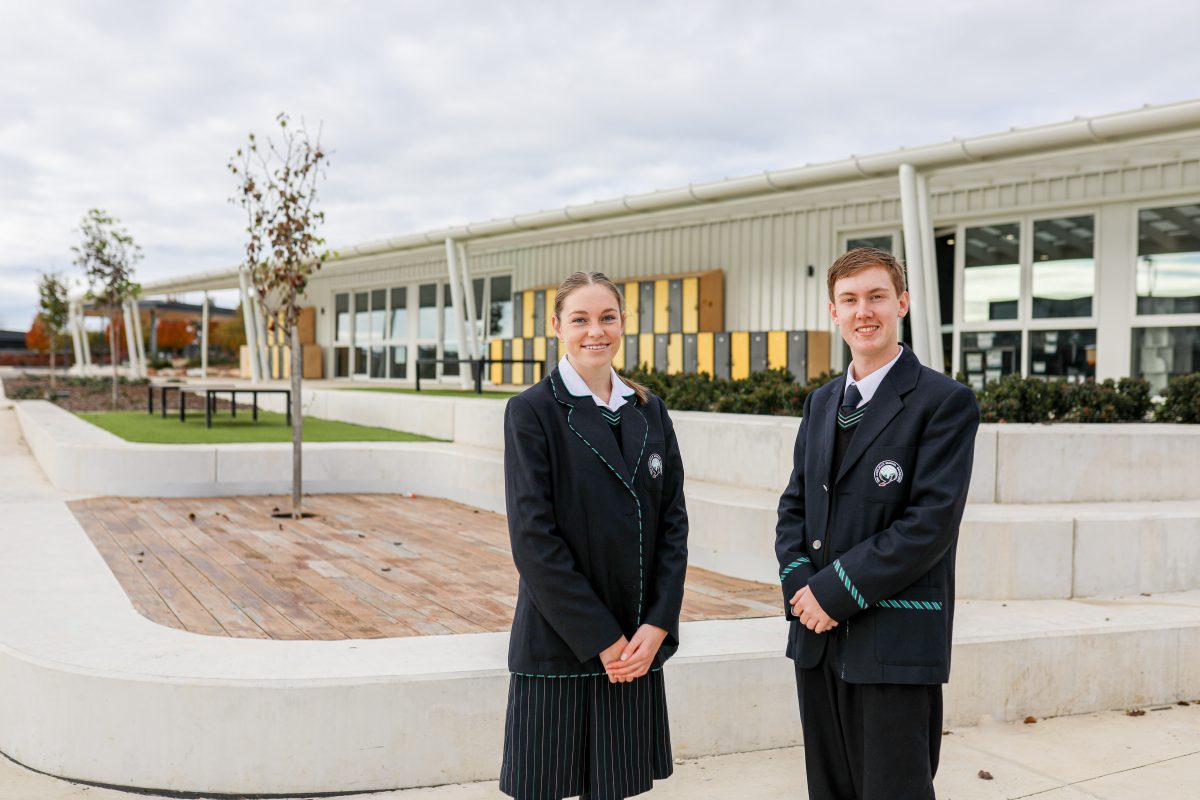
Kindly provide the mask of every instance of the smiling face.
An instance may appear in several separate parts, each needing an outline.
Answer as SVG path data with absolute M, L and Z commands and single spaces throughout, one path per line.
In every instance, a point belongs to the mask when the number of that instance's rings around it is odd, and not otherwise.
M 837 280 L 833 288 L 833 300 L 829 305 L 831 316 L 850 349 L 856 366 L 873 368 L 887 362 L 896 355 L 898 344 L 898 321 L 907 313 L 909 300 L 907 291 L 898 294 L 889 271 L 882 265 L 867 268 Z M 856 368 L 856 375 L 862 376 Z
M 599 370 L 609 366 L 620 347 L 624 328 L 624 315 L 620 309 L 618 299 L 611 289 L 599 284 L 591 284 L 577 287 L 562 301 L 562 314 L 552 316 L 553 326 L 573 366 L 582 371 Z

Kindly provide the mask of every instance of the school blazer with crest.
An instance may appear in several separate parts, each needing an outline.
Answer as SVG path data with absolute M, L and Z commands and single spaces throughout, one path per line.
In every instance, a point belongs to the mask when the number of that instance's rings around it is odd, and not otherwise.
M 621 410 L 622 448 L 591 396 L 571 396 L 556 369 L 545 379 L 509 400 L 505 413 L 505 495 L 512 552 L 520 578 L 509 649 L 509 668 L 513 673 L 536 676 L 596 675 L 604 673 L 598 654 L 624 636 L 629 637 L 645 622 L 668 632 L 653 665 L 659 668 L 678 648 L 678 625 L 686 569 L 688 524 L 683 492 L 683 467 L 671 421 L 661 400 L 653 394 L 643 406 L 633 396 Z
M 850 683 L 938 684 L 948 681 L 953 622 L 956 543 L 970 480 L 979 410 L 972 390 L 921 364 L 906 345 L 901 356 L 884 377 L 855 432 L 837 475 L 832 472 L 837 411 L 844 393 L 844 376 L 808 395 L 794 449 L 794 470 L 779 503 L 776 545 L 787 618 L 792 621 L 786 654 L 804 668 L 814 668 L 828 646 L 836 673 Z M 804 585 L 839 626 L 818 636 L 800 624 L 787 602 Z

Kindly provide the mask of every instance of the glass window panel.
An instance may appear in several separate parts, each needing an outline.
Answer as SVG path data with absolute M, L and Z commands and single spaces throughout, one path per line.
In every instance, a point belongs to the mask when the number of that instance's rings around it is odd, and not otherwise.
M 382 341 L 385 331 L 386 313 L 386 302 L 387 292 L 383 289 L 371 291 L 371 340 L 375 342 Z
M 490 293 L 489 321 L 488 336 L 507 338 L 513 336 L 512 301 L 512 276 L 498 276 L 491 278 Z
M 476 319 L 474 320 L 476 336 L 482 338 L 485 334 L 483 326 L 484 297 L 485 279 L 476 277 L 473 281 L 474 307 L 476 311 Z
M 884 235 L 880 236 L 851 238 L 847 240 L 846 247 L 847 251 L 859 247 L 865 247 L 878 249 L 889 253 L 893 253 L 893 237 L 889 235 Z
M 406 346 L 389 347 L 390 353 L 390 377 L 394 379 L 407 379 L 407 354 L 408 350 Z
M 963 296 L 963 319 L 967 322 L 1017 319 L 1020 289 L 1019 242 L 1019 223 L 1013 223 L 969 228 L 965 230 L 966 245 Z
M 367 292 L 355 293 L 355 299 L 354 340 L 356 344 L 363 344 L 369 339 L 370 333 L 370 320 L 368 300 L 369 296 Z
M 961 335 L 962 370 L 972 388 L 982 388 L 984 384 L 999 380 L 1002 376 L 1020 372 L 1021 356 L 1021 333 L 1017 331 L 1001 331 L 999 332 L 965 332 Z
M 438 284 L 426 284 L 419 287 L 418 298 L 419 302 L 418 325 L 418 339 L 437 339 L 437 306 Z
M 1133 332 L 1132 375 L 1149 380 L 1153 393 L 1161 395 L 1172 377 L 1200 371 L 1200 326 L 1163 328 L 1134 328 Z
M 442 363 L 442 374 L 445 376 L 458 376 L 460 373 L 460 365 L 455 362 Z M 446 346 L 443 350 L 443 359 L 455 359 L 459 358 L 457 346 Z
M 389 335 L 392 340 L 404 340 L 408 338 L 407 295 L 406 287 L 391 288 L 391 322 Z
M 1200 203 L 1181 206 L 1139 210 L 1139 255 L 1137 265 L 1137 310 L 1139 314 L 1200 313 Z
M 1033 305 L 1032 312 L 1034 318 L 1085 317 L 1091 316 L 1095 282 L 1094 241 L 1094 217 L 1086 216 L 1036 221 L 1034 225 L 1032 280 Z
M 370 347 L 370 377 L 375 378 L 387 378 L 387 362 L 385 358 L 386 349 L 382 346 Z
M 421 379 L 434 379 L 436 376 L 436 363 L 421 363 L 416 366 Z M 417 347 L 417 354 L 418 360 L 436 359 L 437 355 L 437 349 L 435 345 L 422 345 Z
M 335 377 L 340 377 L 342 378 L 350 376 L 350 368 L 349 364 L 350 358 L 350 349 L 347 347 L 337 347 L 335 350 L 335 360 L 334 371 Z
M 356 347 L 354 350 L 354 376 L 367 376 L 370 362 L 368 348 L 362 347 Z
M 1048 378 L 1064 378 L 1077 381 L 1095 377 L 1096 351 L 1096 329 L 1077 329 L 1073 330 L 1029 331 L 1029 368 L 1028 373 L 1031 377 Z
M 344 293 L 335 296 L 335 341 L 342 342 L 349 342 L 351 335 L 351 323 L 349 309 L 349 295 Z
M 443 308 L 443 342 L 448 345 L 457 344 L 458 340 L 458 330 L 457 317 L 451 299 L 450 287 L 443 285 L 443 296 L 445 299 L 445 305 Z

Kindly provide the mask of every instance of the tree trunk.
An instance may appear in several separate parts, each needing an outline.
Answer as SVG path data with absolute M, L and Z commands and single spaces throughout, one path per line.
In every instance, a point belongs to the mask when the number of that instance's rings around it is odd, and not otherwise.
M 302 519 L 302 409 L 301 396 L 302 366 L 303 360 L 297 325 L 293 324 L 290 331 L 291 369 L 290 379 L 291 391 L 293 450 L 292 505 L 292 519 Z
M 110 357 L 112 369 L 112 375 L 111 408 L 115 411 L 117 407 L 118 392 L 117 388 L 118 380 L 117 354 L 116 347 L 116 319 L 113 315 L 110 319 L 109 343 L 110 345 Z

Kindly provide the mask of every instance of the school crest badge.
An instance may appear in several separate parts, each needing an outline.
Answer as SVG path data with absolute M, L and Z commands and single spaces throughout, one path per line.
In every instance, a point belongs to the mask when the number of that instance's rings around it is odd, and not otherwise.
M 662 474 L 663 468 L 663 463 L 662 458 L 659 454 L 655 453 L 648 458 L 648 467 L 651 478 L 657 478 Z
M 902 482 L 904 476 L 902 468 L 895 461 L 889 460 L 881 461 L 875 468 L 874 473 L 874 479 L 877 485 L 881 487 L 885 487 L 893 483 L 898 484 Z

